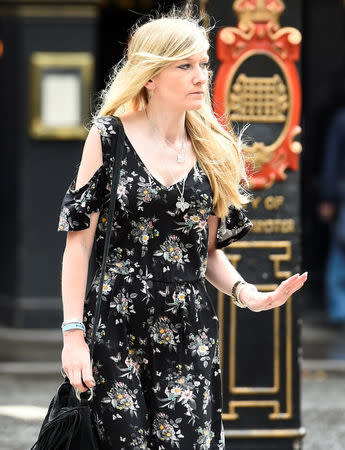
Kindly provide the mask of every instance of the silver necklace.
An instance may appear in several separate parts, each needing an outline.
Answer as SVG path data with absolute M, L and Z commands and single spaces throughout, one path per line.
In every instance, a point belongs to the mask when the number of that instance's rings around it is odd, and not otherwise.
M 180 194 L 176 203 L 176 208 L 181 210 L 183 212 L 187 209 L 189 208 L 190 204 L 186 201 L 185 201 L 184 197 L 185 183 L 189 172 L 184 176 L 183 181 L 182 193 L 178 185 L 179 182 L 175 183 L 176 186 Z M 171 172 L 169 168 L 168 168 L 170 175 L 171 173 Z M 185 165 L 184 163 L 184 167 L 185 169 Z
M 183 140 L 179 150 L 177 150 L 173 144 L 165 137 L 164 136 L 165 141 L 176 151 L 178 152 L 177 155 L 177 162 L 182 163 L 186 162 L 185 161 L 185 146 L 184 144 L 186 139 L 184 136 L 184 140 Z M 146 107 L 145 110 L 146 116 L 152 127 L 159 135 L 157 127 L 155 126 L 149 118 L 147 112 Z
M 189 203 L 185 201 L 184 196 L 185 185 L 186 179 L 189 173 L 189 171 L 185 176 L 183 180 L 183 184 L 182 191 L 180 189 L 178 185 L 179 182 L 175 183 L 176 186 L 180 194 L 176 203 L 176 208 L 181 210 L 183 212 L 187 209 L 188 209 L 190 205 Z M 183 143 L 183 149 L 185 153 L 185 140 Z M 168 166 L 167 165 L 170 175 L 172 175 L 170 170 Z M 185 157 L 183 160 L 184 164 L 184 169 L 185 167 Z M 148 119 L 147 112 L 146 114 L 146 115 Z M 145 111 L 146 113 L 146 108 Z M 173 186 L 175 185 L 170 185 Z

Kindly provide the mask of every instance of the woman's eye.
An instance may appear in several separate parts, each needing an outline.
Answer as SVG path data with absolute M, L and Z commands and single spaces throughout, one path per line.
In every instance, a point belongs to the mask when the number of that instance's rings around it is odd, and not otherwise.
M 207 62 L 201 64 L 203 65 L 205 69 L 208 69 L 209 67 L 209 63 L 205 63 Z M 189 68 L 190 64 L 185 64 L 181 66 L 178 67 L 183 68 L 188 66 Z

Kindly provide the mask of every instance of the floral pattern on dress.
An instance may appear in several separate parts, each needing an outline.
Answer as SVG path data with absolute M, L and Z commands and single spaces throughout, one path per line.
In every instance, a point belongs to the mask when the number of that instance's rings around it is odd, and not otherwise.
M 212 450 L 225 448 L 224 426 L 222 420 L 222 384 L 219 354 L 219 320 L 207 290 L 205 278 L 208 253 L 208 219 L 212 211 L 212 191 L 208 178 L 198 162 L 186 175 L 184 198 L 190 205 L 184 212 L 176 204 L 182 180 L 168 187 L 159 182 L 150 172 L 125 134 L 124 149 L 117 192 L 114 216 L 111 221 L 111 237 L 105 277 L 101 289 L 101 307 L 93 358 L 93 374 L 96 384 L 90 405 L 102 450 L 116 449 L 123 450 L 151 449 Z M 99 215 L 95 237 L 95 255 L 97 266 L 84 302 L 83 320 L 86 328 L 86 343 L 90 342 L 95 330 L 94 315 L 98 295 L 104 242 L 107 225 L 113 167 L 115 155 L 111 154 L 111 145 L 118 131 L 117 124 L 112 116 L 103 116 L 94 120 L 102 142 L 103 163 L 86 184 L 76 191 L 75 187 L 76 177 L 71 182 L 62 201 L 57 231 L 78 231 L 90 227 L 90 215 L 96 211 Z M 219 222 L 217 233 L 217 248 L 223 248 L 245 235 L 253 225 L 243 212 L 229 206 L 229 215 Z

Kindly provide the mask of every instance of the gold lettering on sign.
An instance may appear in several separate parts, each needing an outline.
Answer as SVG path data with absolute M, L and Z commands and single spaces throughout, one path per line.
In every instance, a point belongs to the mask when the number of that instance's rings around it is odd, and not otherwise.
M 262 199 L 261 197 L 258 197 L 254 198 L 251 202 L 252 207 L 255 209 L 257 209 Z
M 251 232 L 258 233 L 270 234 L 275 233 L 294 233 L 296 229 L 295 224 L 295 219 L 273 219 L 259 220 L 261 219 L 254 220 L 254 219 L 250 221 L 254 224 Z
M 269 210 L 278 209 L 284 202 L 284 196 L 280 195 L 278 196 L 267 196 L 264 201 L 264 205 L 267 210 Z
M 273 196 L 274 195 L 270 195 L 265 198 L 264 197 L 263 203 L 266 210 L 275 210 L 279 209 L 280 206 L 284 204 L 285 198 L 283 195 L 279 195 Z M 257 209 L 262 200 L 262 196 L 259 196 L 254 198 L 251 202 L 251 206 L 255 209 Z
M 279 74 L 275 74 L 271 77 L 249 77 L 243 73 L 237 77 L 236 81 L 232 86 L 230 97 L 230 120 L 238 121 L 251 122 L 282 123 L 286 121 L 286 115 L 289 105 L 289 100 L 287 92 L 287 88 Z

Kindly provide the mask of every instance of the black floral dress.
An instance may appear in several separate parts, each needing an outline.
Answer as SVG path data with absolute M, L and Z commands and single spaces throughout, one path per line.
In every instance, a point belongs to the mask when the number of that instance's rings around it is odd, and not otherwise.
M 184 212 L 176 207 L 178 192 L 177 183 L 182 190 L 182 180 L 167 188 L 151 175 L 125 135 L 125 147 L 120 174 L 105 281 L 103 285 L 101 315 L 95 345 L 93 367 L 96 385 L 91 406 L 103 449 L 152 449 L 156 450 L 173 449 L 189 450 L 224 449 L 225 445 L 222 417 L 222 387 L 218 338 L 219 324 L 215 309 L 209 297 L 205 283 L 208 249 L 208 216 L 212 213 L 212 191 L 207 177 L 198 162 L 188 174 L 185 184 L 185 199 L 190 205 Z M 83 318 L 87 332 L 86 340 L 90 342 L 94 327 L 94 311 L 97 296 L 112 177 L 113 157 L 110 153 L 112 139 L 117 132 L 116 123 L 111 115 L 96 118 L 95 123 L 101 135 L 103 164 L 85 185 L 76 190 L 74 177 L 63 199 L 58 226 L 58 231 L 73 231 L 88 228 L 92 211 L 100 211 L 95 240 L 96 257 L 98 267 L 85 301 Z M 252 223 L 243 212 L 230 207 L 228 216 L 219 222 L 216 247 L 221 248 L 241 238 L 250 230 Z

